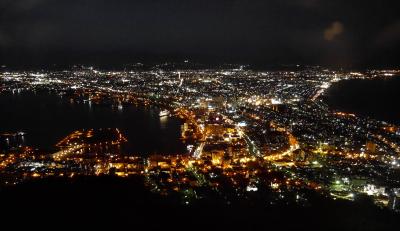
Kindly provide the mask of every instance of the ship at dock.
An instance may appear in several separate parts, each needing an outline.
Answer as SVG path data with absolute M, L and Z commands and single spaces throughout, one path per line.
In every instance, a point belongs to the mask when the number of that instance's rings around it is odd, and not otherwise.
M 162 110 L 159 112 L 159 116 L 162 117 L 166 117 L 170 115 L 170 112 L 167 110 Z

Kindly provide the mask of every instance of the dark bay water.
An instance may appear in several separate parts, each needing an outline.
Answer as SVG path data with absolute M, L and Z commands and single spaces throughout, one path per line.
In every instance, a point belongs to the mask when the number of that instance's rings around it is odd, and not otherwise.
M 171 117 L 167 118 L 160 118 L 158 114 L 159 109 L 155 108 L 143 107 L 131 105 L 125 105 L 122 110 L 105 105 L 90 105 L 87 103 L 72 103 L 67 99 L 51 93 L 45 92 L 23 92 L 19 94 L 15 94 L 4 92 L 0 94 L 1 121 L 0 126 L 0 132 L 12 132 L 23 131 L 27 133 L 24 139 L 24 144 L 45 149 L 51 149 L 55 144 L 74 130 L 88 128 L 119 128 L 123 134 L 127 137 L 128 142 L 122 146 L 122 151 L 126 154 L 136 154 L 141 155 L 156 154 L 181 154 L 185 153 L 185 145 L 179 140 L 180 136 L 180 125 L 183 123 L 179 119 Z
M 325 102 L 332 108 L 341 111 L 355 113 L 359 115 L 366 116 L 379 120 L 388 122 L 400 125 L 400 77 L 393 77 L 389 78 L 383 78 L 368 80 L 356 80 L 358 79 L 340 81 L 332 85 L 325 97 Z

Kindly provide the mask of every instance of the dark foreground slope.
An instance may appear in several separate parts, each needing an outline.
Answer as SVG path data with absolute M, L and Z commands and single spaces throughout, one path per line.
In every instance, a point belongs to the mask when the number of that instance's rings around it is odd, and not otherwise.
M 42 229 L 77 228 L 106 228 L 112 230 L 119 228 L 127 228 L 127 230 L 188 230 L 192 229 L 215 230 L 271 230 L 275 229 L 284 230 L 396 230 L 400 225 L 400 216 L 385 210 L 378 209 L 366 202 L 353 203 L 333 201 L 316 197 L 312 200 L 312 206 L 308 207 L 287 206 L 283 205 L 268 206 L 262 201 L 248 201 L 235 202 L 228 206 L 219 197 L 211 197 L 186 206 L 181 204 L 178 197 L 173 195 L 167 197 L 152 193 L 143 187 L 143 182 L 141 178 L 122 179 L 111 177 L 99 178 L 57 179 L 42 180 L 28 183 L 12 188 L 2 190 L 0 194 L 2 225 L 22 226 Z

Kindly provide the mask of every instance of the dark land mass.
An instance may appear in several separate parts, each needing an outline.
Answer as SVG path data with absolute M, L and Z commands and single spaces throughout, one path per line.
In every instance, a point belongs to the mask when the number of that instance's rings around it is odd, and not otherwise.
M 226 204 L 221 196 L 215 194 L 203 199 L 197 200 L 188 205 L 182 204 L 180 197 L 176 195 L 163 196 L 151 192 L 144 187 L 144 180 L 140 177 L 134 177 L 122 179 L 110 176 L 99 177 L 55 178 L 28 182 L 11 188 L 2 189 L 0 195 L 2 226 L 8 225 L 17 226 L 28 226 L 35 224 L 41 229 L 60 227 L 65 228 L 105 228 L 115 230 L 125 227 L 130 230 L 189 230 L 193 229 L 212 230 L 359 230 L 393 230 L 400 225 L 400 216 L 389 211 L 375 207 L 368 199 L 360 199 L 356 202 L 336 201 L 319 196 L 310 192 L 311 205 L 304 207 L 293 205 L 278 204 L 274 205 L 265 205 L 265 199 L 258 197 L 250 198 L 246 200 L 232 200 L 230 205 Z

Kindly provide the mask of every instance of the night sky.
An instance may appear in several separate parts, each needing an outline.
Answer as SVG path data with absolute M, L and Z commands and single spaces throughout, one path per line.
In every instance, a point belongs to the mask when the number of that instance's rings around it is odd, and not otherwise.
M 0 64 L 13 65 L 35 65 L 75 63 L 123 63 L 188 59 L 203 62 L 239 62 L 251 64 L 314 64 L 348 66 L 393 66 L 399 64 L 400 44 L 400 10 L 395 1 L 389 0 L 265 0 L 261 1 L 239 0 L 212 0 L 208 1 L 174 0 L 0 0 Z

